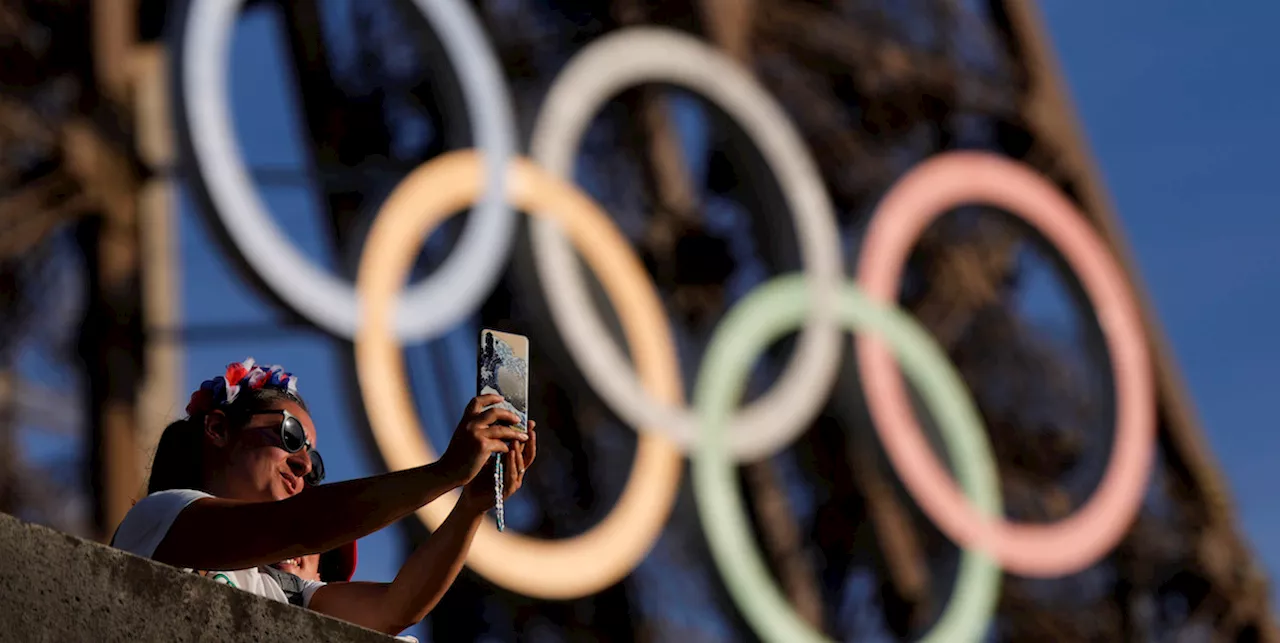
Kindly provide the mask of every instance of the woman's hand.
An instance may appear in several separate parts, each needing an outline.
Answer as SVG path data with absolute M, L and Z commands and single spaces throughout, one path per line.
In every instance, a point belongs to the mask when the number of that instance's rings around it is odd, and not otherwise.
M 529 421 L 528 442 L 516 442 L 513 448 L 504 453 L 504 500 L 511 497 L 522 485 L 527 468 L 531 465 L 536 457 L 536 422 Z M 493 481 L 493 459 L 491 458 L 483 468 L 481 474 L 474 477 L 464 488 L 459 503 L 465 510 L 481 514 L 493 508 L 495 504 L 495 497 Z
M 485 408 L 502 402 L 504 398 L 495 394 L 476 396 L 468 405 L 444 453 L 438 461 L 445 476 L 457 486 L 464 485 L 473 480 L 495 453 L 506 453 L 510 450 L 505 441 L 512 440 L 519 445 L 531 438 L 513 426 L 519 423 L 519 417 L 512 411 L 497 407 Z
M 311 600 L 310 609 L 393 635 L 420 621 L 436 606 L 462 569 L 467 552 L 482 521 L 483 514 L 494 505 L 493 465 L 491 455 L 476 469 L 481 475 L 474 476 L 464 487 L 460 501 L 443 523 L 409 558 L 391 583 L 330 583 L 316 590 Z M 519 490 L 526 470 L 536 457 L 535 423 L 529 422 L 528 441 L 513 442 L 513 448 L 503 451 L 506 497 Z M 483 398 L 477 398 L 482 405 L 491 402 Z

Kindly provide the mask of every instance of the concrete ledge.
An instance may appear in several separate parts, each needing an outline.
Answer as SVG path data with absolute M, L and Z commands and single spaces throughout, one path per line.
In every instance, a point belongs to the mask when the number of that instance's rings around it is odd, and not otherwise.
M 123 552 L 0 514 L 0 640 L 9 641 L 64 643 L 71 641 L 96 641 L 107 642 L 182 641 L 275 642 L 280 641 L 390 643 L 393 638 L 299 608 L 269 600 Z

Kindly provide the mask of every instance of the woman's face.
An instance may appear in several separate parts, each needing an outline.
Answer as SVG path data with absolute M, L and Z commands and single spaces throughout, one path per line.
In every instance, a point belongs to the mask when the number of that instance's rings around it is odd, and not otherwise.
M 305 487 L 304 478 L 311 469 L 311 460 L 306 448 L 292 454 L 284 451 L 280 436 L 280 427 L 284 417 L 280 411 L 286 411 L 301 422 L 312 445 L 316 444 L 317 437 L 312 419 L 299 405 L 291 401 L 281 400 L 273 404 L 270 408 L 255 412 L 246 419 L 243 426 L 228 430 L 225 442 L 226 458 L 222 478 L 223 493 L 232 498 L 259 501 L 282 500 L 300 493 Z

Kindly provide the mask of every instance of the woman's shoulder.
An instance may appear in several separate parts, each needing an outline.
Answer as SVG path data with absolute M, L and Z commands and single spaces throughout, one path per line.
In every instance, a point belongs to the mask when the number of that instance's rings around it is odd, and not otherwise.
M 172 513 L 174 518 L 185 507 L 196 500 L 214 496 L 203 491 L 192 489 L 172 489 L 152 493 L 135 503 L 126 516 L 122 525 L 132 520 L 140 520 L 149 521 Z
M 151 557 L 155 549 L 164 538 L 179 513 L 194 501 L 212 496 L 206 492 L 190 489 L 175 489 L 152 493 L 136 503 L 127 514 L 119 526 L 112 540 L 112 546 L 143 557 Z
M 185 500 L 189 502 L 196 499 L 207 497 L 213 497 L 212 494 L 196 489 L 170 489 L 168 490 L 158 491 L 145 496 L 142 500 L 138 501 L 137 505 L 148 503 L 152 504 Z

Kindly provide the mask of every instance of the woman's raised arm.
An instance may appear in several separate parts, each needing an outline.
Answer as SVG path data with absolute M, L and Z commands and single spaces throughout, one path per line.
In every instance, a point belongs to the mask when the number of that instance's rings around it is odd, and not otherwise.
M 407 560 L 392 583 L 330 583 L 315 592 L 309 605 L 310 609 L 375 630 L 394 635 L 420 621 L 438 604 L 461 570 L 471 543 L 486 511 L 494 505 L 494 494 L 490 476 L 484 475 L 468 484 L 455 508 L 446 519 Z M 519 444 L 505 455 L 505 489 L 507 498 L 522 486 L 525 470 L 536 457 L 535 422 L 529 421 L 529 442 Z
M 194 501 L 180 512 L 151 556 L 154 560 L 179 567 L 209 570 L 247 569 L 294 557 L 333 549 L 390 525 L 450 490 L 472 480 L 494 453 L 506 453 L 508 440 L 526 441 L 528 435 L 508 425 L 519 422 L 515 413 L 499 408 L 482 409 L 501 400 L 498 396 L 478 396 L 469 404 L 444 454 L 437 462 L 412 469 L 312 488 L 284 500 L 272 502 L 251 502 L 211 497 Z

